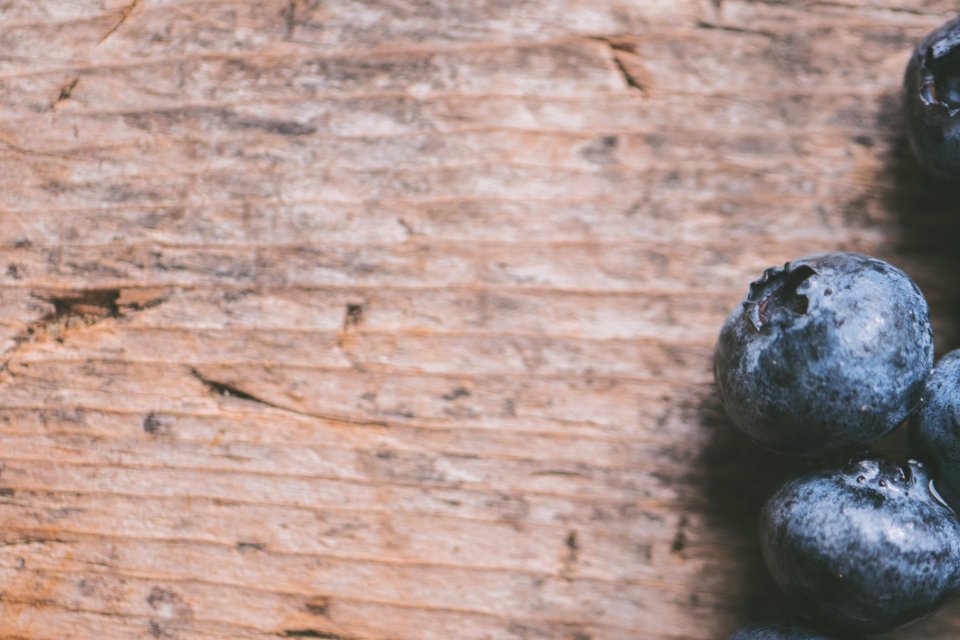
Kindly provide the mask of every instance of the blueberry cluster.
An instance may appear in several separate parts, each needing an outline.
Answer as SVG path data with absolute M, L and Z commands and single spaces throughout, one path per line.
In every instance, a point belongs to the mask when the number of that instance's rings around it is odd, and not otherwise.
M 806 614 L 809 620 L 751 627 L 740 631 L 730 640 L 826 639 L 823 634 L 875 634 L 889 631 L 931 613 L 960 590 L 960 496 L 960 350 L 945 356 L 933 370 L 933 342 L 927 304 L 918 287 L 903 271 L 879 259 L 852 253 L 827 253 L 789 262 L 781 268 L 767 269 L 723 325 L 716 347 L 714 369 L 718 392 L 732 423 L 750 439 L 771 451 L 808 458 L 814 470 L 785 482 L 762 508 L 760 530 L 762 555 L 774 580 Z M 923 464 L 912 460 L 905 464 L 866 454 L 870 447 L 911 416 L 913 441 L 937 472 L 936 485 Z M 830 465 L 840 455 L 845 464 Z
M 771 576 L 801 612 L 799 618 L 742 628 L 729 640 L 836 640 L 888 632 L 929 614 L 960 592 L 960 375 L 960 349 L 943 357 L 934 369 L 932 331 L 926 300 L 906 273 L 882 260 L 854 253 L 826 253 L 788 262 L 781 268 L 767 269 L 723 325 L 715 351 L 714 374 L 721 401 L 733 424 L 750 439 L 770 451 L 807 459 L 809 471 L 782 484 L 765 505 L 760 518 L 761 550 Z M 960 21 L 959 17 L 933 32 L 917 46 L 905 75 L 908 139 L 918 162 L 940 178 L 960 179 Z M 915 459 L 903 464 L 868 452 L 875 443 L 909 419 L 913 447 L 933 466 L 934 475 Z

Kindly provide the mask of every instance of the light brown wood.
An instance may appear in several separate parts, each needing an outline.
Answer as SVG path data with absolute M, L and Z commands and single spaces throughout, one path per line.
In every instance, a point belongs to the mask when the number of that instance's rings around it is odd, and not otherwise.
M 957 198 L 919 175 L 905 153 L 898 117 L 900 77 L 912 44 L 956 10 L 947 0 L 754 1 L 742 0 L 482 0 L 475 2 L 303 0 L 26 0 L 0 3 L 0 462 L 0 638 L 119 638 L 534 639 L 714 639 L 782 604 L 764 574 L 754 534 L 757 507 L 785 470 L 732 433 L 713 396 L 709 357 L 720 323 L 763 267 L 819 250 L 856 249 L 892 260 L 914 275 L 931 300 L 940 353 L 957 344 L 960 314 Z M 950 638 L 960 633 L 960 605 L 956 605 L 894 638 Z

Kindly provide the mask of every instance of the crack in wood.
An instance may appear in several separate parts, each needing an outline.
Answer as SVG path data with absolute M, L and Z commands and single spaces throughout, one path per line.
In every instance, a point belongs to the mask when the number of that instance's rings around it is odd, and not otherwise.
M 209 390 L 218 395 L 222 396 L 231 397 L 263 404 L 272 408 L 283 409 L 283 408 L 257 397 L 229 384 L 213 380 L 204 376 L 196 369 L 192 368 L 191 373 L 194 377 L 204 384 Z
M 121 16 L 117 23 L 113 25 L 111 29 L 102 37 L 97 45 L 101 44 L 117 31 L 126 21 L 139 4 L 141 0 L 133 0 L 132 2 L 121 10 Z
M 645 96 L 648 94 L 646 84 L 632 71 L 624 60 L 625 56 L 636 56 L 635 46 L 623 37 L 617 36 L 588 36 L 588 39 L 601 42 L 608 47 L 611 60 L 622 78 L 627 88 L 638 91 Z
M 119 288 L 104 288 L 69 291 L 32 293 L 33 297 L 52 305 L 52 310 L 30 323 L 12 339 L 13 345 L 4 355 L 4 360 L 0 366 L 0 371 L 7 373 L 9 364 L 23 346 L 27 344 L 49 340 L 63 341 L 66 334 L 70 331 L 88 328 L 110 318 L 117 318 L 123 316 L 127 310 L 139 311 L 155 307 L 165 301 L 165 296 L 149 293 L 145 296 L 134 295 L 129 299 L 125 298 L 125 291 Z
M 52 310 L 27 326 L 13 338 L 14 346 L 6 352 L 5 359 L 0 366 L 0 371 L 6 372 L 11 361 L 25 344 L 52 339 L 62 342 L 64 333 L 68 330 L 89 327 L 107 318 L 117 317 L 119 313 L 117 302 L 120 296 L 120 289 L 93 289 L 88 290 L 58 293 L 31 294 L 37 298 L 53 306 Z
M 638 90 L 645 95 L 646 93 L 646 89 L 626 67 L 620 57 L 615 54 L 613 56 L 613 61 L 623 77 L 625 82 L 628 87 Z
M 206 376 L 195 368 L 190 368 L 191 375 L 209 389 L 214 394 L 225 397 L 230 397 L 259 404 L 277 410 L 309 418 L 362 426 L 385 428 L 390 426 L 386 421 L 360 419 L 349 417 L 305 411 L 274 403 L 243 390 L 234 384 L 218 381 Z

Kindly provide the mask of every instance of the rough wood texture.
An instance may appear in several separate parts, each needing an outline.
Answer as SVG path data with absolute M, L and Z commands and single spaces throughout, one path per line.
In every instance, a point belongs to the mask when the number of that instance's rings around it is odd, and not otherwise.
M 719 323 L 763 267 L 818 250 L 856 249 L 893 260 L 914 274 L 932 302 L 940 351 L 957 344 L 960 303 L 957 196 L 919 176 L 904 152 L 897 119 L 900 76 L 912 44 L 956 9 L 949 1 L 597 0 L 282 0 L 24 0 L 0 3 L 0 336 L 4 340 L 0 384 L 0 638 L 94 638 L 561 639 L 716 639 L 759 612 L 781 607 L 760 563 L 754 530 L 757 507 L 784 469 L 731 433 L 711 391 L 710 355 Z M 957 637 L 960 605 L 893 638 Z

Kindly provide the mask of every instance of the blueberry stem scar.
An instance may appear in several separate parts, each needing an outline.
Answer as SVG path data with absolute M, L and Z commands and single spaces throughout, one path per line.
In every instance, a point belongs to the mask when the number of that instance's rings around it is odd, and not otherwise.
M 779 310 L 785 309 L 801 316 L 807 312 L 809 301 L 806 296 L 797 293 L 799 285 L 817 272 L 809 265 L 802 265 L 792 270 L 788 262 L 782 269 L 772 268 L 766 269 L 761 279 L 752 283 L 745 305 L 751 322 L 759 332 Z

